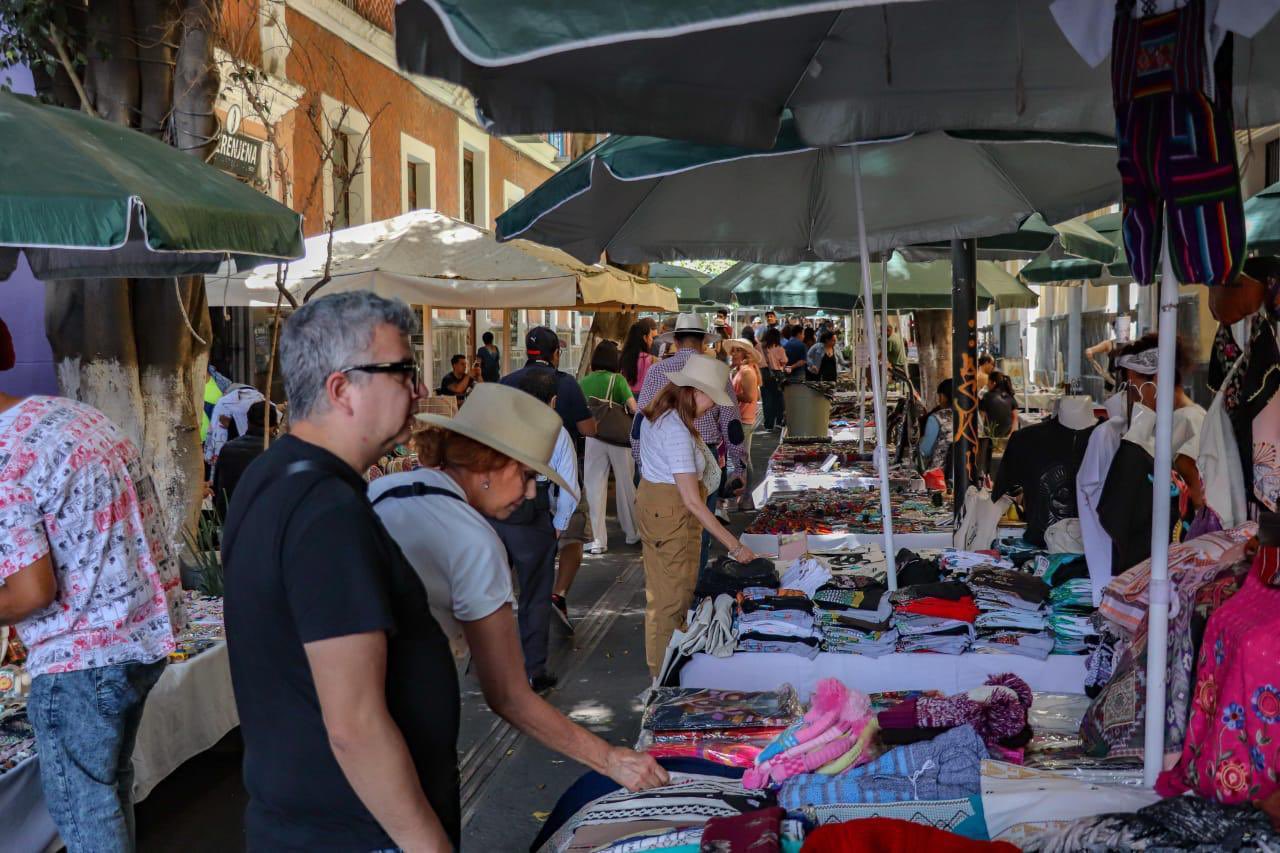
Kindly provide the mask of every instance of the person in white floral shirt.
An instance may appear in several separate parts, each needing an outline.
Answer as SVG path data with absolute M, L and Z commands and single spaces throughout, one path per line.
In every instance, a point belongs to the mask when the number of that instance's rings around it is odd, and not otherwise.
M 0 625 L 14 624 L 28 651 L 27 668 L 33 679 L 27 712 L 36 733 L 42 781 L 48 808 L 69 851 L 128 851 L 134 849 L 132 750 L 146 697 L 162 673 L 183 619 L 179 602 L 180 584 L 176 562 L 163 535 L 159 502 L 133 443 L 97 409 L 68 399 L 43 396 L 19 398 L 0 392 Z

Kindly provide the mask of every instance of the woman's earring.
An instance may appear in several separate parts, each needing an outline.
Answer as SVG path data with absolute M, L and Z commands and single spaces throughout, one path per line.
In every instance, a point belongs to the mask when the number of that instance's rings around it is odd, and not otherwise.
M 490 488 L 490 481 L 484 481 L 482 484 L 482 488 L 486 490 Z

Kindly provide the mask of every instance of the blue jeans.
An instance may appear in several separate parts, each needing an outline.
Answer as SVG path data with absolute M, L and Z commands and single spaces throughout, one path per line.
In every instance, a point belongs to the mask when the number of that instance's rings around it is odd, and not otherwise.
M 145 700 L 164 670 L 166 660 L 148 664 L 129 663 L 66 673 L 42 675 L 33 680 L 28 703 L 28 716 L 35 730 L 43 789 L 48 809 L 70 853 L 127 853 L 136 849 L 132 791 L 133 778 L 132 755 Z

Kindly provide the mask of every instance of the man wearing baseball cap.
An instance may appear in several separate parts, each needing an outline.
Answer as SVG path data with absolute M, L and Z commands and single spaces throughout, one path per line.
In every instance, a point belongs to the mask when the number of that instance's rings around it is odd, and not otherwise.
M 574 376 L 558 369 L 561 350 L 559 337 L 551 328 L 540 326 L 530 329 L 526 335 L 526 365 L 502 378 L 501 383 L 523 389 L 530 373 L 552 371 L 555 379 L 555 411 L 559 414 L 570 437 L 577 456 L 577 475 L 583 470 L 583 437 L 596 435 L 597 425 L 587 406 L 586 397 Z M 559 529 L 556 550 L 558 554 L 558 571 L 555 578 L 555 588 L 562 591 L 548 602 L 569 632 L 573 632 L 565 598 L 581 565 L 585 544 L 593 537 L 588 522 L 585 502 L 579 501 L 566 526 Z M 513 562 L 520 559 L 517 550 L 512 550 Z M 581 481 L 577 485 L 580 494 Z M 508 543 L 510 549 L 515 543 Z

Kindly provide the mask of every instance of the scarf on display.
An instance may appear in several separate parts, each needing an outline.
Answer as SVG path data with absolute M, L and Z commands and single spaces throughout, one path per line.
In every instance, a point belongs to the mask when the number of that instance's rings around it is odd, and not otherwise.
M 744 786 L 756 788 L 779 783 L 792 776 L 812 772 L 837 773 L 866 760 L 865 748 L 875 730 L 868 696 L 849 688 L 836 679 L 828 678 L 819 682 L 814 692 L 812 703 L 802 720 L 788 729 L 761 752 L 756 766 L 744 773 Z
M 879 713 L 877 719 L 882 729 L 949 729 L 969 724 L 988 745 L 1014 737 L 1026 728 L 1028 711 L 1032 703 L 1032 692 L 1026 682 L 1013 673 L 1005 673 L 987 678 L 982 687 L 949 697 L 909 699 Z

